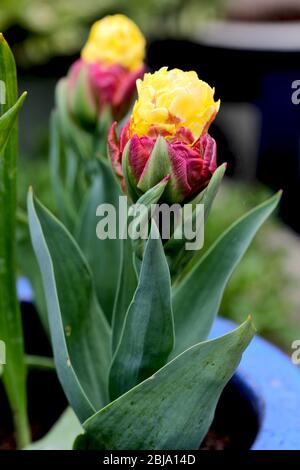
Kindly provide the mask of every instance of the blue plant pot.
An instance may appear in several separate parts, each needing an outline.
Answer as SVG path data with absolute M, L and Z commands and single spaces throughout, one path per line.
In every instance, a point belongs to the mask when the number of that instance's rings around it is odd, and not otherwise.
M 300 370 L 292 363 L 290 358 L 274 346 L 257 335 L 253 340 L 244 354 L 237 372 L 232 380 L 234 387 L 238 388 L 251 407 L 253 412 L 256 416 L 258 425 L 258 432 L 250 449 L 257 450 L 300 450 Z M 236 324 L 224 318 L 218 318 L 215 323 L 210 336 L 212 338 L 225 334 L 235 328 Z

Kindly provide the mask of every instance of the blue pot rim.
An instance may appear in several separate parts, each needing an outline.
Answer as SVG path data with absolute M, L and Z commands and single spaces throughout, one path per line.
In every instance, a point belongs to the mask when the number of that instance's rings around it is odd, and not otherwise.
M 256 335 L 243 355 L 237 374 L 251 391 L 251 399 L 255 398 L 260 421 L 260 429 L 251 450 L 300 450 L 300 369 L 294 365 L 289 357 L 269 342 Z M 210 335 L 210 339 L 226 334 L 237 326 L 234 322 L 218 317 L 215 322 Z

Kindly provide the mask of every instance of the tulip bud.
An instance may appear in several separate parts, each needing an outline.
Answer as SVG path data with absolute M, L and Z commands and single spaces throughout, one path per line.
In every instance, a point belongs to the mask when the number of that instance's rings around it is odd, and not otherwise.
M 72 66 L 69 74 L 68 97 L 67 96 L 69 110 L 72 117 L 78 124 L 87 129 L 93 128 L 97 119 L 98 109 L 96 97 L 89 75 L 89 69 L 82 60 L 78 60 Z
M 71 68 L 67 78 L 67 95 L 68 110 L 72 118 L 84 129 L 90 130 L 96 127 L 103 114 L 108 110 L 113 119 L 118 121 L 123 118 L 128 111 L 135 93 L 135 84 L 137 79 L 143 75 L 145 68 L 143 62 L 145 51 L 145 39 L 136 25 L 123 15 L 108 16 L 97 22 L 92 26 L 88 40 L 81 53 L 81 59 L 77 60 Z
M 138 99 L 135 104 L 129 123 L 122 129 L 119 140 L 116 133 L 116 123 L 111 127 L 108 139 L 108 149 L 114 170 L 134 202 L 142 194 L 155 185 L 165 177 L 169 175 L 169 181 L 163 195 L 163 200 L 168 203 L 183 202 L 190 199 L 206 187 L 217 167 L 216 158 L 216 143 L 207 131 L 219 108 L 219 102 L 214 102 L 213 97 L 214 91 L 206 83 L 199 80 L 195 72 L 184 72 L 177 69 L 169 71 L 165 68 L 153 74 L 146 74 L 143 82 L 139 80 L 137 84 L 138 92 Z

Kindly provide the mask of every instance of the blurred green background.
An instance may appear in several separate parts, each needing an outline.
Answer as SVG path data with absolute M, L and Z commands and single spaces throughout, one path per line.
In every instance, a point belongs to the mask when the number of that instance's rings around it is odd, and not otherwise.
M 219 0 L 85 0 L 83 4 L 82 0 L 2 0 L 0 14 L 0 30 L 5 32 L 13 45 L 15 54 L 19 65 L 26 68 L 38 64 L 46 63 L 50 59 L 59 55 L 77 54 L 87 36 L 91 23 L 104 15 L 122 12 L 135 20 L 148 37 L 171 35 L 186 34 L 200 21 L 223 14 L 226 2 Z

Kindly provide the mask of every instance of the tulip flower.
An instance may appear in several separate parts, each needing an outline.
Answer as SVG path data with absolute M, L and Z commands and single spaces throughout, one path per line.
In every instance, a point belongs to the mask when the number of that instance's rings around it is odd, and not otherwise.
M 214 90 L 205 82 L 200 80 L 195 72 L 185 72 L 178 69 L 169 70 L 165 67 L 152 74 L 146 73 L 143 80 L 137 80 L 138 99 L 135 103 L 131 117 L 118 138 L 115 123 L 111 127 L 108 140 L 108 148 L 113 167 L 123 186 L 134 200 L 168 175 L 169 179 L 163 198 L 167 203 L 183 202 L 190 199 L 206 187 L 217 167 L 216 158 L 216 142 L 207 132 L 218 111 L 220 102 L 214 102 Z
M 108 16 L 96 22 L 92 27 L 87 41 L 81 52 L 81 58 L 74 63 L 69 72 L 67 79 L 67 95 L 68 109 L 74 120 L 84 128 L 89 129 L 94 128 L 99 118 L 108 110 L 114 120 L 120 120 L 128 111 L 134 95 L 136 80 L 143 75 L 145 67 L 143 61 L 145 53 L 145 40 L 140 30 L 130 19 L 123 15 L 116 15 Z

